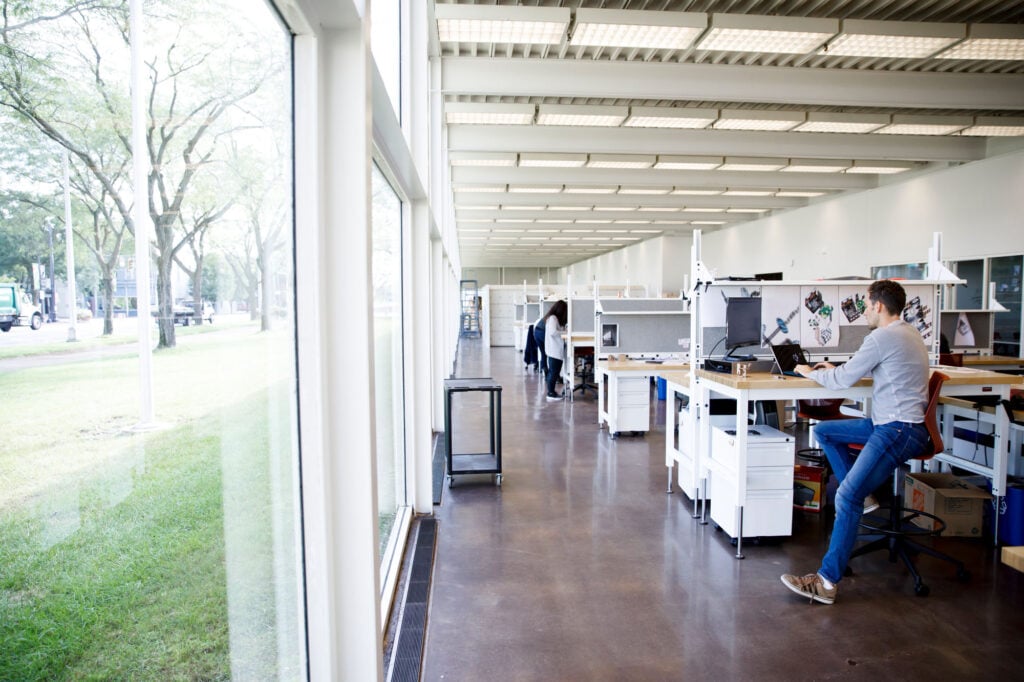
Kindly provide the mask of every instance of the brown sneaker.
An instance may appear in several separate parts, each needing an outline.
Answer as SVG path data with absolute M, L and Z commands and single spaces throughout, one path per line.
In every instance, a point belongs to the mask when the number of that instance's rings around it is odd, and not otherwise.
M 864 505 L 863 514 L 869 514 L 879 509 L 880 505 L 876 498 L 872 495 L 869 494 L 864 501 Z
M 782 583 L 793 592 L 809 598 L 810 602 L 817 601 L 824 604 L 833 604 L 838 590 L 835 585 L 830 589 L 826 588 L 823 579 L 815 573 L 802 576 L 798 576 L 787 574 L 781 576 Z

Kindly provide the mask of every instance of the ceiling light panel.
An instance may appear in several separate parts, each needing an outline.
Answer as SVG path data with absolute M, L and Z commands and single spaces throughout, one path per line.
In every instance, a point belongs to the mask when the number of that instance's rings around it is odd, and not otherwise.
M 735 196 L 758 197 L 770 196 L 774 193 L 770 191 L 754 190 L 728 190 L 722 193 L 724 196 Z
M 874 131 L 890 122 L 889 116 L 884 114 L 842 114 L 827 112 L 809 112 L 805 121 L 791 130 L 799 132 L 839 133 L 866 133 Z
M 510 185 L 508 189 L 509 193 L 560 193 L 562 189 L 562 185 L 546 186 L 516 186 Z
M 713 129 L 734 130 L 779 131 L 787 131 L 806 121 L 805 114 L 801 112 L 779 111 L 745 110 L 722 110 L 718 119 L 713 125 Z
M 542 105 L 538 105 L 537 124 L 546 125 L 615 127 L 620 125 L 630 113 L 628 107 L 589 105 Z
M 622 48 L 661 49 L 680 50 L 689 48 L 707 26 L 707 15 L 702 13 L 680 12 L 632 11 L 586 8 L 579 8 L 576 13 L 576 22 L 569 42 L 573 46 L 588 46 Z
M 789 165 L 781 169 L 784 172 L 830 173 L 837 173 L 850 167 L 852 161 L 844 161 L 817 159 L 790 159 Z
M 966 34 L 966 26 L 962 24 L 951 24 L 916 22 L 857 20 L 850 20 L 841 22 L 841 34 L 821 49 L 820 54 L 829 56 L 889 58 L 925 58 L 964 38 Z
M 907 162 L 879 160 L 880 161 L 862 160 L 855 160 L 852 166 L 846 170 L 847 173 L 860 174 L 893 174 L 903 172 L 910 170 L 914 167 L 912 163 Z
M 673 195 L 709 196 L 722 194 L 723 190 L 709 189 L 699 189 L 677 188 L 670 193 Z
M 630 110 L 630 114 L 623 125 L 629 127 L 671 128 L 680 129 L 702 129 L 707 127 L 718 118 L 718 109 L 703 109 L 695 108 L 691 109 L 670 107 L 650 107 L 632 106 Z
M 978 136 L 1019 136 L 1024 135 L 1024 118 L 1016 117 L 979 116 L 975 118 L 974 125 L 961 131 L 961 135 Z
M 791 190 L 780 190 L 774 195 L 777 197 L 800 198 L 811 198 L 825 195 L 825 192 L 815 191 Z
M 557 153 L 524 153 L 519 154 L 519 167 L 583 167 L 587 161 L 587 154 Z
M 571 18 L 570 10 L 566 8 L 437 4 L 435 8 L 439 38 L 442 43 L 453 42 L 536 44 L 559 44 L 565 35 Z
M 812 52 L 839 31 L 839 21 L 832 19 L 747 15 L 712 14 L 708 31 L 697 45 L 697 49 L 718 51 L 803 54 Z
M 531 125 L 535 115 L 535 106 L 530 104 L 490 103 L 449 102 L 445 105 L 446 123 L 451 124 L 521 125 Z
M 756 157 L 726 157 L 724 163 L 717 169 L 721 171 L 776 171 L 780 170 L 787 165 L 787 159 L 780 159 Z
M 1024 60 L 1024 24 L 973 24 L 968 27 L 968 39 L 939 54 L 936 58 L 943 59 L 1016 60 Z
M 622 186 L 619 190 L 619 194 L 630 195 L 664 195 L 669 193 L 672 188 L 665 186 Z
M 919 116 L 915 115 L 893 115 L 892 124 L 876 130 L 873 134 L 929 135 L 948 135 L 959 131 L 972 125 L 975 121 L 970 117 Z
M 667 170 L 711 170 L 718 167 L 723 161 L 723 157 L 659 155 L 653 168 Z
M 454 151 L 449 153 L 449 161 L 452 166 L 493 166 L 508 167 L 515 166 L 516 162 L 516 153 L 465 152 L 458 152 Z
M 586 165 L 590 168 L 644 169 L 652 167 L 656 160 L 656 156 L 618 154 L 590 154 L 589 160 Z
M 566 186 L 565 192 L 571 194 L 612 194 L 617 192 L 619 188 L 616 184 L 613 186 L 584 186 L 572 187 Z

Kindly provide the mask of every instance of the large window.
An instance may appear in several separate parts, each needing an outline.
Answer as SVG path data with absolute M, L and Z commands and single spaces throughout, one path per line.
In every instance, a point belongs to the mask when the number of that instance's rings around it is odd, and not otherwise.
M 400 199 L 379 168 L 374 164 L 372 176 L 373 278 L 375 407 L 378 485 L 377 489 L 381 563 L 386 566 L 395 555 L 395 540 L 401 527 L 396 521 L 407 505 L 404 393 L 402 330 L 402 206 Z
M 1007 256 L 990 258 L 990 279 L 995 285 L 996 300 L 1010 311 L 995 315 L 993 352 L 998 355 L 1021 357 L 1021 352 L 1022 272 L 1023 256 Z
M 4 50 L 0 51 L 0 177 L 18 179 L 18 193 L 2 190 L 0 280 L 14 281 L 37 299 L 52 254 L 41 225 L 55 224 L 53 252 L 59 320 L 38 330 L 18 326 L 2 336 L 0 409 L 4 426 L 0 462 L 0 679 L 293 679 L 305 676 L 305 644 L 299 519 L 291 159 L 290 38 L 265 5 L 238 0 L 203 3 L 151 0 L 145 4 L 144 80 L 151 221 L 151 278 L 125 288 L 137 228 L 130 209 L 140 198 L 133 188 L 126 3 L 82 3 L 70 14 L 59 11 L 65 4 L 43 1 L 8 5 Z M 61 162 L 70 151 L 71 228 L 77 297 L 69 301 Z M 126 306 L 124 291 L 151 290 L 153 312 Z M 77 342 L 66 342 L 74 313 Z

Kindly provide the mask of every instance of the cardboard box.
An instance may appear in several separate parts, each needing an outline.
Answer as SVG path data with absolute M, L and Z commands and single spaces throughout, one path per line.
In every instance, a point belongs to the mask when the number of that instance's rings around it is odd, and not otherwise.
M 1016 546 L 1012 547 L 1002 547 L 1002 562 L 1018 571 L 1024 572 L 1024 546 Z
M 983 529 L 983 513 L 985 505 L 990 503 L 992 496 L 985 491 L 967 482 L 961 477 L 946 473 L 910 473 L 905 478 L 905 506 L 912 509 L 936 515 L 947 523 L 943 536 L 981 537 Z M 913 521 L 918 526 L 931 530 L 937 525 L 929 518 L 918 518 Z
M 823 481 L 826 468 L 818 466 L 796 464 L 794 468 L 794 491 L 793 504 L 794 508 L 819 513 L 823 506 Z

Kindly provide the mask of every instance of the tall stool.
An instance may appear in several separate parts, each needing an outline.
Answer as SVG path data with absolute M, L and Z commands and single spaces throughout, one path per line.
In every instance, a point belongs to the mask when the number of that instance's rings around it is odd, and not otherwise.
M 953 564 L 957 567 L 956 577 L 962 581 L 970 580 L 970 575 L 963 563 L 953 557 L 917 542 L 911 538 L 938 535 L 946 528 L 945 522 L 935 515 L 903 507 L 903 480 L 901 468 L 897 465 L 893 474 L 893 497 L 887 518 L 879 516 L 865 516 L 860 525 L 865 530 L 857 538 L 869 542 L 857 548 L 851 553 L 850 559 L 880 550 L 888 550 L 890 562 L 895 563 L 897 558 L 901 559 L 914 579 L 914 590 L 916 595 L 926 597 L 931 590 L 923 581 L 911 557 L 911 552 L 923 553 Z M 943 451 L 944 447 L 936 416 L 938 400 L 943 382 L 949 379 L 947 375 L 934 371 L 930 377 L 928 393 L 929 397 L 925 418 L 929 439 L 923 452 L 913 459 L 924 461 Z M 919 518 L 930 519 L 932 528 L 923 528 L 914 524 L 914 520 Z M 862 444 L 848 444 L 851 450 L 863 450 Z M 852 570 L 847 566 L 847 575 L 852 574 Z

